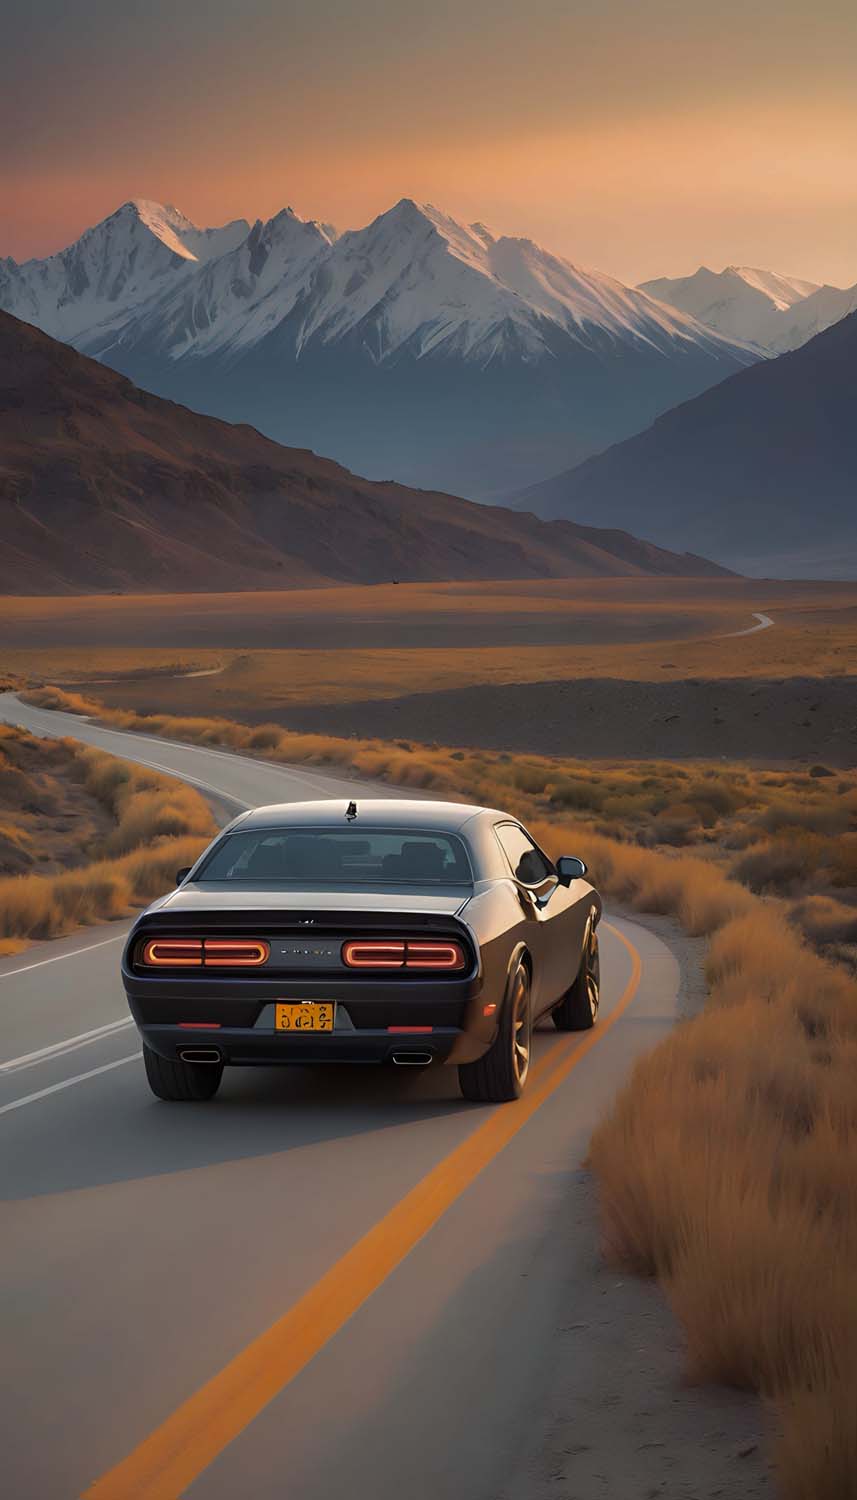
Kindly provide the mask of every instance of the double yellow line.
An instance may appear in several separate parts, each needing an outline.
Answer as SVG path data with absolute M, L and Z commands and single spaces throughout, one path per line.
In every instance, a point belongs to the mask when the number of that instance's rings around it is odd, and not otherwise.
M 638 990 L 642 964 L 636 948 L 612 925 L 609 929 L 629 951 L 632 963 L 631 976 L 616 1006 L 583 1041 L 570 1037 L 556 1043 L 534 1071 L 522 1100 L 496 1109 L 467 1138 L 425 1176 L 292 1307 L 183 1404 L 122 1461 L 88 1488 L 82 1500 L 178 1500 L 190 1484 L 310 1362 L 401 1262 L 497 1154 L 513 1138 L 622 1015 Z

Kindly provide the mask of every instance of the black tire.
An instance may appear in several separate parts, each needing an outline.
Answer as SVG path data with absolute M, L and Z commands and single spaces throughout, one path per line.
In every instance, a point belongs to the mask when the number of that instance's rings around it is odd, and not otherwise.
M 530 976 L 526 963 L 520 957 L 511 973 L 504 1002 L 498 1034 L 489 1051 L 476 1061 L 458 1066 L 460 1088 L 463 1096 L 470 1101 L 482 1103 L 499 1103 L 511 1101 L 521 1097 L 529 1071 L 532 1040 L 532 1022 Z
M 589 927 L 576 979 L 552 1013 L 554 1024 L 559 1031 L 581 1031 L 590 1029 L 594 1025 L 597 1015 L 600 996 L 600 961 L 598 935 L 594 927 Z
M 222 1078 L 223 1063 L 188 1063 L 178 1059 L 174 1061 L 166 1059 L 144 1044 L 143 1053 L 146 1076 L 152 1092 L 160 1099 L 172 1102 L 197 1102 L 211 1099 L 216 1094 Z

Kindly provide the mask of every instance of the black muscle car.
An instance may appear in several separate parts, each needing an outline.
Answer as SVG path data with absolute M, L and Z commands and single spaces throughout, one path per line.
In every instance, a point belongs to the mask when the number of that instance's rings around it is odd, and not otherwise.
M 457 1066 L 462 1093 L 470 1100 L 496 1102 L 518 1098 L 528 1077 L 533 1023 L 550 1012 L 559 1030 L 587 1029 L 595 1022 L 599 996 L 598 924 L 602 905 L 581 860 L 569 856 L 553 864 L 517 820 L 502 811 L 436 801 L 372 800 L 358 803 L 324 801 L 257 808 L 234 819 L 189 870 L 179 871 L 177 890 L 153 903 L 135 922 L 122 958 L 122 976 L 132 1014 L 142 1036 L 146 1074 L 154 1094 L 166 1100 L 204 1100 L 216 1094 L 225 1065 L 337 1062 L 365 1062 L 417 1066 L 446 1061 Z

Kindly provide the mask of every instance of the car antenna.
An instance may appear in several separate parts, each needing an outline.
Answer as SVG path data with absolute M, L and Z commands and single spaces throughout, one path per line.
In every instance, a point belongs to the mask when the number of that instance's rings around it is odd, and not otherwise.
M 358 814 L 358 810 L 356 802 L 353 800 L 348 803 L 345 815 L 346 819 L 350 822 L 357 818 Z

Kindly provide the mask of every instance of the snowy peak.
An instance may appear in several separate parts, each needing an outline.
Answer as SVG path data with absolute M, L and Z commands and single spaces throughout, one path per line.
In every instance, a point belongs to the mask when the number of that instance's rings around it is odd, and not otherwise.
M 801 300 L 819 289 L 818 284 L 798 278 L 782 276 L 776 273 L 755 268 L 731 266 L 726 268 L 723 276 L 734 276 L 769 298 L 772 303 L 779 311 Z
M 125 320 L 130 310 L 155 297 L 180 277 L 198 269 L 207 259 L 219 257 L 246 237 L 249 227 L 242 219 L 215 229 L 201 229 L 172 206 L 143 199 L 128 201 L 67 248 L 43 260 L 31 260 L 19 266 L 9 261 L 0 272 L 0 306 L 68 342 L 86 343 L 96 329 L 103 331 Z
M 250 225 L 245 219 L 234 220 L 222 226 L 211 228 L 201 228 L 174 206 L 140 198 L 128 201 L 106 220 L 96 226 L 81 238 L 98 237 L 107 226 L 116 226 L 117 230 L 124 230 L 129 236 L 143 238 L 150 234 L 168 251 L 180 259 L 201 263 L 228 252 L 243 240 L 249 231 Z M 67 255 L 74 250 L 73 246 L 60 254 Z
M 182 281 L 135 325 L 122 330 L 123 343 L 132 344 L 142 340 L 177 360 L 187 355 L 234 354 L 266 337 L 290 313 L 305 286 L 311 269 L 324 258 L 335 238 L 333 227 L 302 219 L 289 207 L 265 222 L 257 220 L 244 239 L 228 253 L 210 261 L 192 278 Z
M 703 265 L 691 276 L 683 278 L 663 278 L 643 283 L 641 288 L 655 298 L 686 313 L 728 337 L 743 339 L 772 354 L 796 347 L 829 323 L 819 321 L 810 311 L 810 302 L 826 291 L 836 294 L 828 300 L 832 314 L 846 295 L 835 288 L 821 288 L 814 282 L 761 269 L 734 265 L 716 273 Z M 819 316 L 823 318 L 825 309 L 818 307 Z

